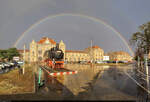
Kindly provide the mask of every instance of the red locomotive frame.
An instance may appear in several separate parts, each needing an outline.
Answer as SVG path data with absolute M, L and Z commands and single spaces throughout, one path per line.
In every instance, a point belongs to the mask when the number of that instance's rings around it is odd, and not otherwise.
M 43 62 L 45 62 L 47 66 L 55 69 L 58 68 L 64 68 L 64 61 L 54 61 L 53 59 L 53 61 L 49 59 L 47 59 Z

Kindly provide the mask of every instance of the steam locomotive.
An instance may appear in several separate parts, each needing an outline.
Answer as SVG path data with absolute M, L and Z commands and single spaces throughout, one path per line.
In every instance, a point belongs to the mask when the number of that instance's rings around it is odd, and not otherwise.
M 56 47 L 51 48 L 51 49 L 46 51 L 44 55 L 45 58 L 44 61 L 48 67 L 55 68 L 64 68 L 64 55 L 63 51 L 59 48 L 59 44 L 56 44 Z

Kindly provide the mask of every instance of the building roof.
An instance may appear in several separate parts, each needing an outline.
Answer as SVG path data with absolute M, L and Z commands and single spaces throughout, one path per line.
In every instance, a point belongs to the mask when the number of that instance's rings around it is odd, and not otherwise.
M 76 53 L 87 53 L 85 51 L 75 50 L 67 50 L 64 52 Z
M 102 48 L 101 48 L 97 45 L 92 46 L 92 49 L 101 49 L 102 50 Z M 85 50 L 90 49 L 91 49 L 91 47 L 87 47 L 89 48 L 85 48 Z
M 49 42 L 53 43 L 51 44 L 56 44 L 56 43 L 53 39 L 46 37 L 44 37 L 40 39 L 41 40 L 36 43 L 41 44 L 43 44 L 48 38 Z
M 16 51 L 20 52 L 18 53 L 24 53 L 24 50 L 20 50 L 22 49 Z M 28 48 L 27 50 L 26 48 L 25 52 L 29 52 Z
M 99 46 L 95 45 L 96 46 L 92 46 L 92 48 L 101 48 Z

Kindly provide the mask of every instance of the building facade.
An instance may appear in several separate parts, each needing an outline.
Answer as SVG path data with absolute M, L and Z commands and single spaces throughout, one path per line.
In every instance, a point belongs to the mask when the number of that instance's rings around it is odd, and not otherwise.
M 21 55 L 19 56 L 19 60 L 24 60 L 25 59 L 25 61 L 27 61 L 27 62 L 30 61 L 30 53 L 29 53 L 29 50 L 25 50 L 25 56 L 24 56 L 24 50 L 18 50 L 19 54 Z M 25 57 L 25 58 L 24 58 Z
M 94 62 L 99 61 L 103 61 L 104 52 L 105 51 L 98 46 L 96 44 L 95 46 L 89 47 L 84 50 L 84 51 L 88 53 L 90 57 L 90 60 Z
M 108 55 L 110 60 L 113 61 L 132 61 L 132 57 L 126 52 L 122 51 L 119 51 L 115 52 L 110 52 L 106 54 Z
M 66 46 L 62 40 L 59 43 L 59 48 L 63 51 L 64 55 L 64 60 L 70 62 L 88 61 L 92 61 L 91 60 L 95 62 L 96 61 L 102 61 L 103 59 L 104 51 L 99 46 L 95 46 L 89 47 L 83 50 L 66 50 Z M 56 42 L 52 39 L 47 37 L 44 37 L 42 38 L 37 42 L 33 40 L 32 41 L 30 44 L 30 46 L 29 50 L 26 50 L 26 58 L 25 56 L 26 61 L 35 62 L 42 61 L 44 59 L 44 55 L 45 51 L 46 51 L 56 46 Z M 25 51 L 21 50 L 20 51 L 22 58 L 23 60 L 23 52 Z
M 90 61 L 90 57 L 88 53 L 84 51 L 80 51 L 70 50 L 66 50 L 65 54 L 66 53 L 65 61 L 69 62 L 73 62 L 86 61 Z
M 66 50 L 66 59 L 65 57 L 66 61 L 71 62 L 75 62 L 84 61 L 89 62 L 90 61 L 94 62 L 98 61 L 102 61 L 103 59 L 104 52 L 103 49 L 102 49 L 98 46 L 91 46 L 93 47 L 89 47 L 83 50 L 84 51 L 81 51 L 77 50 L 79 51 L 71 50 Z
M 33 40 L 32 41 L 30 44 L 30 62 L 35 62 L 42 61 L 43 60 L 45 51 L 51 49 L 52 47 L 56 47 L 56 42 L 52 39 L 47 37 L 43 37 L 40 41 L 36 42 Z M 59 47 L 64 53 L 65 56 L 65 45 L 62 40 L 61 40 L 59 44 Z

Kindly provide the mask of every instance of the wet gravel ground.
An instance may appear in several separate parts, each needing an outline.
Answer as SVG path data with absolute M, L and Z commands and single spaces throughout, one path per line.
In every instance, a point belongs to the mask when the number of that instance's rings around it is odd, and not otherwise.
M 127 71 L 130 75 L 134 77 L 133 65 L 123 66 L 92 66 L 92 68 L 88 65 L 81 65 L 75 64 L 73 65 L 69 64 L 65 66 L 71 70 L 77 70 L 79 74 L 71 75 L 65 75 L 64 77 L 64 81 L 61 83 L 56 80 L 54 80 L 52 84 L 47 83 L 36 92 L 37 93 L 31 94 L 9 95 L 0 95 L 0 100 L 138 100 L 137 96 L 140 91 L 137 85 L 126 75 L 125 75 L 124 71 Z

